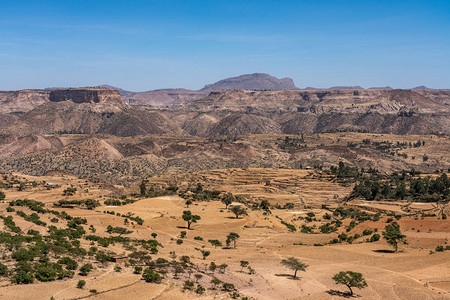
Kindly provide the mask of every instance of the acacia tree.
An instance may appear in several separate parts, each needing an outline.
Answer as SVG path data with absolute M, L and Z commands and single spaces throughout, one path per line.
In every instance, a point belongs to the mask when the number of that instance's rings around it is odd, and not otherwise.
M 281 264 L 282 264 L 288 268 L 294 270 L 294 274 L 293 276 L 295 279 L 297 275 L 297 271 L 306 271 L 306 269 L 308 266 L 297 259 L 293 257 L 289 257 L 289 258 L 281 260 Z
M 354 272 L 350 271 L 341 271 L 333 276 L 332 279 L 334 280 L 336 284 L 343 284 L 347 286 L 349 288 L 350 292 L 350 296 L 353 296 L 353 292 L 352 287 L 355 287 L 361 289 L 368 286 L 367 285 L 367 284 L 361 273 Z
M 236 248 L 236 242 L 239 237 L 240 237 L 237 233 L 231 232 L 227 237 L 226 241 L 226 245 L 229 246 L 233 241 L 233 247 Z
M 206 257 L 210 255 L 210 251 L 204 250 L 200 250 L 204 261 L 206 258 Z
M 246 208 L 241 207 L 240 205 L 236 205 L 236 206 L 231 207 L 230 211 L 235 214 L 236 218 L 237 219 L 238 219 L 240 215 L 247 215 L 247 213 L 245 209 Z
M 196 222 L 201 219 L 201 217 L 197 215 L 192 215 L 191 211 L 184 211 L 182 217 L 187 223 L 187 229 L 190 229 L 191 224 Z
M 398 249 L 398 243 L 401 242 L 404 244 L 407 244 L 406 237 L 406 236 L 401 233 L 399 224 L 396 221 L 385 227 L 385 231 L 381 232 L 385 240 L 386 239 L 387 243 L 393 246 L 395 250 L 395 253 Z
M 129 234 L 133 232 L 133 231 L 127 229 L 122 227 L 114 227 L 110 225 L 108 225 L 106 232 L 110 234 L 114 233 L 119 234 L 119 237 L 124 234 Z
M 241 272 L 243 272 L 243 268 L 247 267 L 249 266 L 249 262 L 247 261 L 241 260 L 240 263 L 241 268 Z
M 209 243 L 216 248 L 217 248 L 217 246 L 221 247 L 222 245 L 222 243 L 218 240 L 208 240 Z
M 235 198 L 232 194 L 228 192 L 229 193 L 224 194 L 222 197 L 221 202 L 226 205 L 226 209 L 228 208 L 228 204 L 229 206 L 235 199 Z

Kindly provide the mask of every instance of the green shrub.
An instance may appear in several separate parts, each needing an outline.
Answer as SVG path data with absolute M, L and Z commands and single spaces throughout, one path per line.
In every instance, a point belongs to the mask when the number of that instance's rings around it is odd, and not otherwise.
M 437 246 L 435 250 L 437 252 L 443 252 L 445 250 L 443 246 L 441 245 L 442 246 Z
M 79 269 L 80 273 L 78 273 L 82 276 L 87 276 L 88 274 L 93 268 L 92 264 L 88 264 L 90 263 L 84 265 Z
M 79 280 L 77 284 L 77 288 L 80 289 L 84 289 L 82 288 L 86 285 L 86 281 L 84 280 Z
M 339 240 L 342 241 L 346 241 L 348 238 L 347 234 L 343 233 L 342 233 L 338 235 Z
M 234 284 L 228 283 L 223 283 L 222 288 L 223 291 L 230 292 L 234 290 L 235 288 Z
M 18 271 L 14 277 L 12 278 L 12 282 L 18 284 L 30 284 L 34 282 L 34 276 L 32 273 L 28 273 L 24 271 Z
M 47 263 L 43 263 L 41 264 L 40 264 L 35 267 L 36 269 L 35 276 L 37 280 L 45 282 L 49 281 L 53 281 L 56 279 L 58 275 L 58 271 L 62 271 L 62 269 L 61 265 L 57 264 Z
M 0 264 L 0 276 L 7 276 L 9 272 L 8 273 L 8 269 L 7 266 L 1 263 Z
M 183 285 L 183 289 L 186 290 L 192 290 L 194 287 L 194 282 L 189 280 L 186 280 Z
M 363 236 L 371 235 L 373 232 L 373 231 L 369 229 L 365 229 L 362 234 L 363 234 Z
M 158 273 L 150 269 L 145 269 L 142 275 L 142 278 L 147 282 L 160 282 L 161 278 L 161 275 Z
M 69 257 L 64 257 L 60 259 L 59 258 L 58 263 L 66 265 L 66 269 L 69 270 L 74 270 L 78 267 L 78 263 L 76 261 Z
M 378 234 L 373 234 L 369 241 L 372 242 L 378 241 L 380 239 L 380 235 Z
M 195 292 L 198 294 L 202 294 L 204 293 L 206 289 L 199 284 L 196 289 Z
M 27 232 L 28 235 L 39 235 L 39 231 L 33 230 L 34 229 L 29 229 Z
M 11 257 L 17 261 L 32 261 L 36 256 L 36 255 L 33 251 L 24 249 L 19 249 L 12 253 Z

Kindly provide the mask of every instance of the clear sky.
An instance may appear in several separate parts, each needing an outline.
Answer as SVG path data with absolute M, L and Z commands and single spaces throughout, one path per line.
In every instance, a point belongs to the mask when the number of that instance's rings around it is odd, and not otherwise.
M 0 90 L 62 86 L 82 86 L 108 84 L 135 91 L 174 87 L 195 89 L 224 78 L 248 73 L 263 72 L 279 77 L 291 77 L 298 87 L 326 87 L 339 85 L 384 86 L 389 85 L 395 88 L 406 88 L 423 85 L 435 88 L 450 88 L 450 0 L 397 1 L 393 0 L 353 0 L 291 0 L 244 0 L 126 1 L 72 1 L 68 0 L 50 1 L 0 1 Z

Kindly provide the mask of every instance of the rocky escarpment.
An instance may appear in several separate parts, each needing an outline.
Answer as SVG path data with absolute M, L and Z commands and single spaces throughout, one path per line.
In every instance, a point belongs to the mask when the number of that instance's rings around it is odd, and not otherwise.
M 69 101 L 80 104 L 84 103 L 91 104 L 97 104 L 105 106 L 113 106 L 120 107 L 124 105 L 124 103 L 121 98 L 119 91 L 113 89 L 97 88 L 82 88 L 78 89 L 66 89 L 44 90 L 30 90 L 8 91 L 0 91 L 0 113 L 16 113 L 29 111 L 43 104 L 50 102 L 56 102 Z
M 87 88 L 85 89 L 61 89 L 55 90 L 50 92 L 49 100 L 53 102 L 58 102 L 65 101 L 69 100 L 75 103 L 95 103 L 106 104 L 104 103 L 122 105 L 123 103 L 120 94 L 118 90 L 109 89 L 93 88 Z

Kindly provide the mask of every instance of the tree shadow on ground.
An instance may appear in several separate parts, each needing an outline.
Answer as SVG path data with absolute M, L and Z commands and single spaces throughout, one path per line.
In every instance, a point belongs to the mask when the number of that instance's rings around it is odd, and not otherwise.
M 338 296 L 346 298 L 350 298 L 361 297 L 354 294 L 355 295 L 352 295 L 348 292 L 344 292 L 332 289 L 325 292 L 333 296 Z
M 282 277 L 287 277 L 293 280 L 299 280 L 302 278 L 298 277 L 295 277 L 291 274 L 275 274 L 275 276 Z
M 380 253 L 395 253 L 395 252 L 394 250 L 390 250 L 383 249 L 379 250 L 372 250 L 373 252 Z
M 194 228 L 190 228 L 188 229 L 187 226 L 176 226 L 177 228 L 182 229 L 194 230 L 192 229 Z

